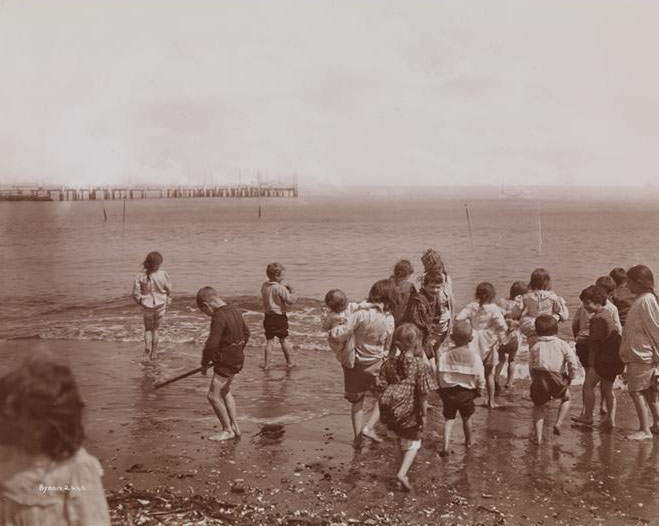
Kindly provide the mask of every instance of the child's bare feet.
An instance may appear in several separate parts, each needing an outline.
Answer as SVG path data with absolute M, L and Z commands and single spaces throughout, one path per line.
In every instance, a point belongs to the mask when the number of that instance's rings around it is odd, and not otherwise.
M 573 422 L 580 424 L 582 424 L 592 426 L 593 424 L 593 420 L 581 415 L 582 416 L 572 418 Z
M 532 434 L 529 438 L 530 442 L 535 445 L 538 446 L 539 446 L 542 440 L 542 439 L 537 437 L 536 435 Z
M 292 363 L 288 363 L 286 366 L 288 370 L 295 368 L 296 366 L 296 364 Z
M 382 438 L 378 436 L 374 430 L 369 428 L 368 426 L 364 426 L 361 431 L 361 435 L 377 443 L 381 443 L 382 442 Z
M 231 425 L 232 430 L 235 435 L 236 438 L 240 438 L 241 436 L 241 432 L 237 423 L 237 422 L 233 421 Z
M 212 435 L 208 437 L 208 440 L 213 441 L 224 441 L 233 439 L 237 435 L 232 431 L 226 431 L 226 430 L 216 434 Z
M 466 442 L 465 440 L 465 446 L 468 450 L 470 448 L 472 444 L 471 440 L 467 440 Z
M 556 435 L 560 436 L 561 434 L 559 427 L 555 425 L 553 428 L 553 434 Z
M 495 403 L 494 401 L 490 401 L 487 407 L 490 409 L 495 409 L 499 407 L 499 404 Z
M 269 370 L 269 364 L 261 364 L 260 367 L 262 370 L 267 371 Z
M 439 451 L 438 454 L 440 457 L 444 458 L 449 456 L 450 452 L 451 451 L 443 449 Z
M 407 477 L 407 476 L 402 475 L 398 474 L 396 477 L 398 481 L 402 487 L 405 491 L 412 491 L 412 487 Z

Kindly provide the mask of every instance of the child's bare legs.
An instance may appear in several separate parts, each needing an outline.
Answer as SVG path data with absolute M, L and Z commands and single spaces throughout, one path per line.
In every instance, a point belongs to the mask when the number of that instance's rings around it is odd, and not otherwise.
M 382 440 L 375 431 L 374 426 L 378 421 L 380 417 L 379 405 L 377 401 L 376 401 L 373 409 L 369 417 L 367 422 L 361 429 L 361 434 L 370 439 L 376 442 L 382 442 Z
M 495 392 L 499 392 L 501 387 L 500 384 L 500 376 L 503 369 L 505 365 L 505 359 L 500 356 L 497 364 L 495 368 L 494 376 L 495 382 Z M 509 374 L 510 376 L 510 371 Z
M 145 347 L 144 349 L 145 355 L 150 353 L 152 349 L 152 337 L 153 335 L 151 330 L 145 329 L 144 334 L 144 341 Z
M 531 439 L 532 442 L 538 445 L 541 444 L 543 437 L 544 415 L 544 404 L 542 405 L 533 405 L 533 433 Z
M 225 396 L 229 395 L 229 390 L 232 377 L 226 378 L 214 373 L 208 393 L 208 399 L 213 409 L 221 424 L 223 429 L 220 433 L 210 436 L 208 440 L 219 441 L 235 438 L 235 434 L 232 428 L 232 423 L 235 419 L 235 402 L 232 409 L 232 416 L 230 416 L 225 400 Z
M 509 357 L 508 363 L 507 374 L 507 379 L 505 387 L 507 388 L 511 387 L 514 379 L 515 369 L 515 363 L 513 359 L 514 358 Z
M 351 408 L 351 418 L 353 427 L 353 431 L 355 440 L 358 439 L 361 433 L 363 422 L 363 409 L 364 399 L 363 397 L 358 401 L 352 403 Z
M 443 447 L 439 454 L 442 458 L 448 455 L 450 451 L 449 447 L 450 445 L 451 436 L 453 428 L 455 422 L 455 418 L 451 419 L 445 419 L 444 426 L 443 443 Z M 463 423 L 464 426 L 464 420 Z
M 488 399 L 488 407 L 492 409 L 497 407 L 497 404 L 495 402 L 495 384 L 494 369 L 491 365 L 489 368 L 486 368 L 486 387 Z
M 646 408 L 646 399 L 643 392 L 637 391 L 631 391 L 630 395 L 634 403 L 639 422 L 639 431 L 629 436 L 629 438 L 636 439 L 642 439 L 651 438 L 651 430 L 648 416 Z
M 233 377 L 231 377 L 224 385 L 221 390 L 220 393 L 222 396 L 228 415 L 230 423 L 231 429 L 234 432 L 235 436 L 240 437 L 241 433 L 237 421 L 237 416 L 235 400 L 230 390 L 231 381 Z
M 587 424 L 592 424 L 593 420 L 593 415 L 595 404 L 595 387 L 599 381 L 599 378 L 595 372 L 593 367 L 587 367 L 583 387 L 583 414 L 578 418 L 574 419 L 575 421 Z
M 274 338 L 270 339 L 267 339 L 264 351 L 264 363 L 261 367 L 265 370 L 268 370 L 270 366 L 270 357 L 272 352 L 272 348 L 274 343 Z
M 465 438 L 465 445 L 468 449 L 472 444 L 471 433 L 471 427 L 470 420 L 471 416 L 470 416 L 466 418 L 463 417 L 463 430 Z
M 607 407 L 605 399 L 606 395 L 605 394 L 604 380 L 600 384 L 600 396 L 601 394 L 600 403 L 600 414 L 604 415 L 607 414 Z
M 560 435 L 560 428 L 563 421 L 567 415 L 568 411 L 569 411 L 571 398 L 570 395 L 569 390 L 566 390 L 564 395 L 561 401 L 558 412 L 556 421 L 552 432 L 556 435 Z
M 159 339 L 159 332 L 157 328 L 152 330 L 152 335 L 151 339 L 152 341 L 151 346 L 150 359 L 154 359 L 158 347 Z
M 291 359 L 292 349 L 290 343 L 284 338 L 279 338 L 281 348 L 285 358 L 288 368 L 295 367 Z
M 418 450 L 412 446 L 410 449 L 403 451 L 402 461 L 397 475 L 397 479 L 407 491 L 411 491 L 412 489 L 411 485 L 407 477 L 407 474 L 413 462 Z
M 609 427 L 615 427 L 615 422 L 617 406 L 617 401 L 613 389 L 613 382 L 602 379 L 601 384 L 602 399 L 606 406 L 606 410 L 603 414 L 609 414 L 606 418 L 602 420 L 602 425 Z
M 651 412 L 653 419 L 653 424 L 650 429 L 652 433 L 659 434 L 659 393 L 652 389 L 648 389 L 642 392 L 647 402 Z

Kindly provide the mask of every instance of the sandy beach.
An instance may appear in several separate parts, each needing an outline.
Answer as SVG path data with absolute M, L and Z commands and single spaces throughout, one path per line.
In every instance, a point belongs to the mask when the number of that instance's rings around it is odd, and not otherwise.
M 348 403 L 327 402 L 337 411 L 293 423 L 240 418 L 243 439 L 219 444 L 206 439 L 218 426 L 204 395 L 208 379 L 193 377 L 153 392 L 154 372 L 137 364 L 140 346 L 132 343 L 30 340 L 17 340 L 0 343 L 4 371 L 30 350 L 45 349 L 69 356 L 86 402 L 87 449 L 99 458 L 105 471 L 104 482 L 116 524 L 180 524 L 208 519 L 207 524 L 262 524 L 656 524 L 659 508 L 655 493 L 659 476 L 659 440 L 636 442 L 623 438 L 637 425 L 628 395 L 619 391 L 619 427 L 611 433 L 566 425 L 558 438 L 545 429 L 546 442 L 538 448 L 527 441 L 532 419 L 527 381 L 521 381 L 500 399 L 506 407 L 491 411 L 479 406 L 474 417 L 475 444 L 467 451 L 461 442 L 461 431 L 456 428 L 451 455 L 445 460 L 436 455 L 441 435 L 441 403 L 435 395 L 422 448 L 409 475 L 415 491 L 409 494 L 399 491 L 393 481 L 397 450 L 390 439 L 355 450 L 352 445 Z M 103 358 L 120 362 L 128 358 L 135 367 L 123 367 L 111 378 L 95 375 L 96 363 Z M 251 348 L 244 373 L 246 377 L 265 374 L 259 368 L 260 348 Z M 267 374 L 280 381 L 294 383 L 303 370 L 286 373 L 277 361 L 275 369 Z M 572 416 L 580 410 L 580 387 L 574 386 Z M 243 400 L 239 389 L 235 391 L 239 409 Z M 175 402 L 183 391 L 186 404 Z M 548 413 L 553 419 L 556 402 Z

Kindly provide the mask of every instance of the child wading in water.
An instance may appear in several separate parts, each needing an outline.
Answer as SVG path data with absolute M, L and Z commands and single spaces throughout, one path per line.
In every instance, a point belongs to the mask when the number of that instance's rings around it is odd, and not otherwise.
M 241 435 L 237 422 L 235 401 L 230 389 L 233 377 L 242 370 L 244 362 L 244 349 L 250 336 L 250 332 L 239 310 L 235 307 L 224 302 L 219 296 L 215 289 L 211 287 L 204 287 L 198 291 L 196 300 L 199 309 L 205 314 L 212 318 L 209 335 L 203 350 L 201 363 L 202 369 L 202 375 L 206 375 L 207 368 L 213 366 L 213 376 L 208 393 L 208 399 L 223 428 L 222 432 L 208 437 L 211 441 L 220 441 L 232 439 Z
M 397 474 L 397 479 L 405 490 L 411 490 L 412 488 L 407 477 L 407 473 L 421 445 L 420 434 L 425 425 L 427 409 L 427 393 L 438 388 L 421 358 L 422 352 L 420 332 L 413 324 L 405 323 L 397 328 L 394 334 L 394 347 L 388 359 L 383 364 L 379 374 L 379 388 L 382 392 L 379 398 L 380 419 L 398 439 L 403 458 Z M 396 357 L 395 353 L 396 347 L 400 352 Z
M 170 279 L 166 271 L 159 269 L 164 259 L 160 253 L 155 251 L 147 254 L 143 264 L 143 271 L 136 277 L 133 288 L 133 298 L 143 309 L 145 333 L 144 331 L 145 353 L 149 355 L 149 359 L 153 359 L 157 350 L 159 338 L 158 331 L 165 313 L 172 287 Z
M 581 292 L 580 298 L 582 302 L 583 309 L 590 314 L 587 344 L 588 353 L 586 359 L 586 375 L 583 386 L 584 413 L 578 418 L 573 418 L 576 422 L 592 425 L 595 402 L 595 387 L 601 382 L 602 397 L 609 415 L 601 422 L 603 427 L 611 427 L 615 426 L 616 406 L 616 399 L 613 390 L 613 384 L 617 375 L 622 373 L 624 366 L 618 355 L 621 337 L 618 324 L 610 310 L 606 308 L 607 296 L 607 291 L 598 286 L 589 286 Z
M 522 296 L 527 292 L 528 288 L 524 282 L 516 281 L 511 286 L 509 295 L 509 299 L 503 299 L 498 303 L 508 327 L 506 335 L 498 350 L 498 363 L 495 369 L 495 381 L 496 387 L 495 392 L 500 391 L 500 375 L 506 363 L 506 356 L 508 360 L 507 377 L 505 388 L 507 389 L 512 386 L 515 370 L 515 360 L 519 347 L 520 342 L 519 323 L 523 309 Z
M 530 395 L 534 404 L 533 413 L 533 420 L 534 430 L 531 436 L 531 441 L 539 445 L 543 439 L 543 431 L 545 404 L 552 399 L 559 398 L 561 402 L 553 431 L 555 435 L 560 435 L 560 427 L 569 409 L 570 401 L 569 385 L 575 376 L 578 365 L 576 357 L 569 344 L 558 337 L 558 322 L 556 318 L 548 314 L 544 314 L 537 317 L 535 321 L 535 342 L 529 351 L 529 368 L 531 380 Z
M 82 424 L 83 403 L 74 378 L 68 366 L 48 354 L 31 356 L 17 369 L 0 378 L 0 502 L 0 523 L 4 525 L 39 526 L 43 525 L 64 526 L 87 525 L 110 526 L 110 519 L 105 495 L 101 480 L 103 473 L 100 463 L 82 447 L 84 432 Z
M 475 410 L 474 399 L 478 397 L 480 391 L 485 384 L 483 364 L 476 350 L 468 346 L 472 339 L 472 329 L 469 321 L 455 321 L 450 335 L 456 347 L 450 348 L 442 347 L 439 352 L 438 363 L 439 393 L 443 403 L 444 428 L 443 447 L 439 454 L 442 458 L 449 454 L 449 448 L 453 426 L 458 412 L 462 419 L 466 447 L 471 447 L 471 432 L 470 419 Z
M 506 338 L 508 328 L 501 310 L 494 302 L 495 298 L 495 289 L 490 283 L 484 282 L 477 286 L 475 296 L 478 301 L 469 303 L 456 317 L 456 321 L 463 320 L 470 320 L 474 333 L 474 340 L 471 345 L 477 350 L 483 362 L 487 388 L 488 408 L 497 408 L 494 400 L 495 396 L 495 387 L 494 368 L 497 362 L 497 349 Z
M 551 279 L 549 274 L 544 268 L 538 268 L 532 272 L 528 288 L 530 289 L 522 298 L 524 308 L 520 322 L 520 329 L 527 339 L 529 348 L 537 341 L 537 337 L 534 324 L 537 317 L 543 314 L 554 316 L 559 321 L 567 321 L 569 314 L 565 300 L 551 290 Z
M 279 340 L 288 368 L 294 367 L 291 356 L 292 351 L 290 344 L 287 340 L 288 334 L 288 326 L 287 309 L 296 302 L 296 297 L 293 293 L 291 286 L 284 281 L 285 273 L 285 267 L 279 263 L 274 262 L 269 264 L 265 270 L 269 281 L 263 283 L 261 290 L 265 316 L 263 324 L 265 331 L 266 343 L 264 351 L 264 360 L 263 369 L 268 370 L 270 366 L 270 358 L 275 336 Z

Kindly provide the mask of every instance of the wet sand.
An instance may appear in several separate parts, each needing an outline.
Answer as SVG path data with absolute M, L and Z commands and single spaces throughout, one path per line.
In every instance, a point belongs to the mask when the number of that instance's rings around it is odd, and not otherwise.
M 353 449 L 348 404 L 327 400 L 331 411 L 302 421 L 275 424 L 248 418 L 241 420 L 242 440 L 215 444 L 206 438 L 219 428 L 202 391 L 208 380 L 188 379 L 153 393 L 148 369 L 137 367 L 99 374 L 98 356 L 105 356 L 110 365 L 134 354 L 139 345 L 117 343 L 25 340 L 0 343 L 1 371 L 11 367 L 25 350 L 44 348 L 69 355 L 87 404 L 86 428 L 88 450 L 99 458 L 105 470 L 104 482 L 117 524 L 143 517 L 144 524 L 177 523 L 194 508 L 216 513 L 217 524 L 350 524 L 656 524 L 659 513 L 659 438 L 638 443 L 623 438 L 636 427 L 636 418 L 627 393 L 619 392 L 619 427 L 611 433 L 565 425 L 561 436 L 551 435 L 551 424 L 545 427 L 546 442 L 539 447 L 528 442 L 532 410 L 526 381 L 500 397 L 506 407 L 494 411 L 479 406 L 473 418 L 474 445 L 467 451 L 463 445 L 460 424 L 455 426 L 451 456 L 445 459 L 437 456 L 443 420 L 440 400 L 435 397 L 422 447 L 409 474 L 415 490 L 410 494 L 399 491 L 393 481 L 398 461 L 395 443 L 388 440 L 378 445 L 368 443 L 360 450 Z M 573 387 L 572 415 L 578 415 L 581 405 L 579 387 Z M 256 359 L 248 361 L 244 375 L 258 375 Z M 555 417 L 557 402 L 551 403 L 548 422 Z M 278 367 L 270 374 L 286 376 Z M 295 372 L 289 377 L 294 392 Z M 241 392 L 235 392 L 240 411 Z M 181 392 L 189 403 L 180 403 Z

